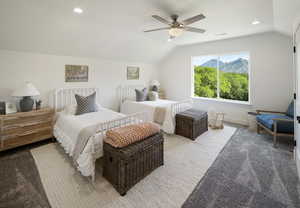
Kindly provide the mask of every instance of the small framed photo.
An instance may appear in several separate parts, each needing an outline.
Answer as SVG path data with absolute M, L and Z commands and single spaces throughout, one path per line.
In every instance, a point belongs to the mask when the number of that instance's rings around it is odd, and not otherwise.
M 65 82 L 88 82 L 88 69 L 89 69 L 87 65 L 65 65 Z
M 129 66 L 127 68 L 127 80 L 139 80 L 140 67 L 139 69 L 139 67 Z
M 15 104 L 11 102 L 6 102 L 5 105 L 5 112 L 6 114 L 17 113 L 17 108 L 16 104 Z

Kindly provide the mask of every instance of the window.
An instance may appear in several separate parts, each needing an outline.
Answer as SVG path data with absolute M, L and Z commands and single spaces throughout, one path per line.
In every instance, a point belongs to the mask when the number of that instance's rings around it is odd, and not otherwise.
M 245 102 L 249 103 L 249 53 L 238 53 L 236 54 L 225 55 L 217 56 L 208 56 L 194 57 L 192 58 L 193 74 L 193 97 L 200 97 L 217 99 L 237 101 Z

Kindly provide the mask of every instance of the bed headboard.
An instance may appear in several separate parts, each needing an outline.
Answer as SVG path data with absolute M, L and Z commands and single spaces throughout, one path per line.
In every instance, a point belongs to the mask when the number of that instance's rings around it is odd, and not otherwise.
M 96 101 L 98 101 L 99 97 L 99 89 L 97 88 L 59 88 L 61 89 L 57 89 L 54 91 L 53 100 L 53 106 L 56 112 L 60 111 L 66 106 L 72 104 L 76 104 L 75 95 L 76 94 L 83 96 L 87 96 L 95 92 L 96 92 Z
M 127 99 L 131 100 L 135 100 L 136 95 L 135 93 L 135 89 L 140 89 L 140 90 L 146 87 L 145 85 L 123 85 L 118 88 L 118 95 L 120 104 L 124 102 Z

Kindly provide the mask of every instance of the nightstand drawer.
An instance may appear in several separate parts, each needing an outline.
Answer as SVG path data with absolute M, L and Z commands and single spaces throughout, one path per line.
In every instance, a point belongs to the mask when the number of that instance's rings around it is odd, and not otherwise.
M 26 112 L 20 112 L 13 114 L 4 115 L 0 115 L 0 151 L 2 151 L 16 147 L 47 139 L 52 138 L 53 126 L 54 110 L 50 108 L 43 108 L 43 109 Z
M 1 133 L 0 134 L 5 137 L 7 135 L 21 134 L 24 132 L 33 131 L 49 127 L 50 126 L 51 128 L 52 124 L 52 119 L 47 119 L 43 121 L 34 121 L 26 123 L 16 124 L 12 125 L 4 126 Z
M 2 137 L 1 140 L 1 149 L 8 149 L 12 147 L 15 147 L 23 145 L 32 143 L 34 142 L 43 140 L 52 137 L 52 128 L 48 127 L 47 128 L 35 130 L 28 131 L 18 134 L 7 135 Z
M 10 126 L 23 125 L 30 123 L 42 121 L 46 119 L 52 118 L 53 117 L 53 113 L 51 112 L 44 112 L 36 114 L 30 116 L 26 115 L 20 116 L 11 116 L 4 119 L 3 120 L 3 129 L 8 128 L 10 128 Z

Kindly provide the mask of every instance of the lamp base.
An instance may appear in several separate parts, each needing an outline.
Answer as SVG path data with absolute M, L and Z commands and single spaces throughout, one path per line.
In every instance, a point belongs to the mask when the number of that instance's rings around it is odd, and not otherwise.
M 20 108 L 21 112 L 27 112 L 32 110 L 33 109 L 34 101 L 31 97 L 27 96 L 25 98 L 24 96 L 22 100 L 20 100 Z

